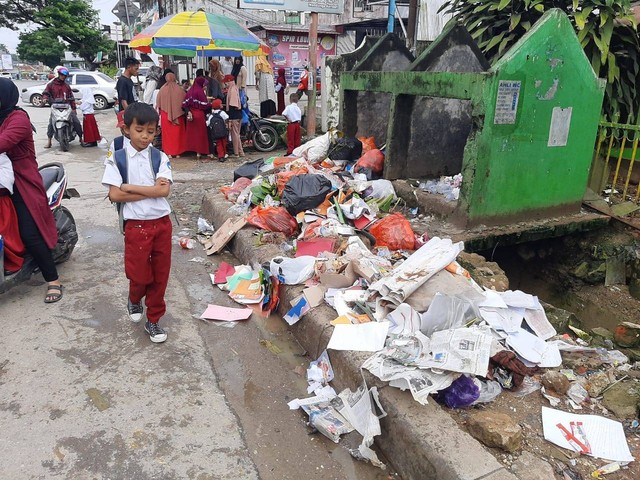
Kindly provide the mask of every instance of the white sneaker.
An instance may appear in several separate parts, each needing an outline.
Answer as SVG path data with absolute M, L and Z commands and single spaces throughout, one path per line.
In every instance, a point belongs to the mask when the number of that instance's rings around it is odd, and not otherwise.
M 167 333 L 156 323 L 152 323 L 148 321 L 145 324 L 145 331 L 149 334 L 150 340 L 154 343 L 161 343 L 167 341 Z

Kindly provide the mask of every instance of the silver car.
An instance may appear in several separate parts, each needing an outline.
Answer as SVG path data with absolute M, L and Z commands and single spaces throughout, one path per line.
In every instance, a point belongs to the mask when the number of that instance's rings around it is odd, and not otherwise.
M 66 80 L 71 87 L 76 99 L 80 100 L 82 95 L 79 89 L 86 86 L 90 87 L 94 93 L 95 102 L 94 106 L 96 110 L 103 110 L 108 108 L 115 103 L 116 93 L 115 87 L 116 81 L 101 72 L 77 71 L 71 71 Z M 41 107 L 45 106 L 42 94 L 47 84 L 22 89 L 21 98 L 23 103 L 29 103 L 36 107 Z

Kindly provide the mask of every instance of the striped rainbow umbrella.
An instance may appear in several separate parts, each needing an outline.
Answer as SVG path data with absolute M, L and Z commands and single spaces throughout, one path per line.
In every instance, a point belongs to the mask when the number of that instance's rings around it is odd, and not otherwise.
M 203 55 L 210 56 L 267 55 L 270 50 L 257 36 L 231 18 L 199 10 L 195 12 L 181 12 L 158 20 L 133 37 L 129 43 L 130 47 L 146 53 L 153 51 L 157 54 L 187 56 Z

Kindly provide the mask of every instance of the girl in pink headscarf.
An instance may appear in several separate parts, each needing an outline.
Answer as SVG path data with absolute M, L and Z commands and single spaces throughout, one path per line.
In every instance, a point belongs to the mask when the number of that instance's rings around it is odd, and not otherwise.
M 190 151 L 195 151 L 198 159 L 209 154 L 209 144 L 205 116 L 206 112 L 210 109 L 210 105 L 207 99 L 205 91 L 209 81 L 202 76 L 196 78 L 193 84 L 187 92 L 183 103 L 183 107 L 187 112 L 186 137 L 187 137 L 186 148 Z

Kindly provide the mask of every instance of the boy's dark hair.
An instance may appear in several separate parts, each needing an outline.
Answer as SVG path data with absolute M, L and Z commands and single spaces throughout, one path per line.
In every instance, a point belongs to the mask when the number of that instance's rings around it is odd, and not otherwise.
M 204 69 L 201 68 L 196 70 L 196 78 L 198 77 L 205 76 L 205 74 Z
M 126 57 L 124 61 L 124 68 L 125 70 L 130 67 L 135 65 L 139 65 L 140 63 L 140 61 L 132 57 Z
M 292 93 L 289 98 L 290 102 L 294 102 L 297 103 L 300 99 L 299 95 L 296 93 Z
M 155 109 L 151 105 L 141 102 L 134 102 L 128 106 L 124 113 L 124 122 L 127 127 L 131 126 L 134 120 L 140 125 L 155 124 L 159 124 L 159 116 Z

